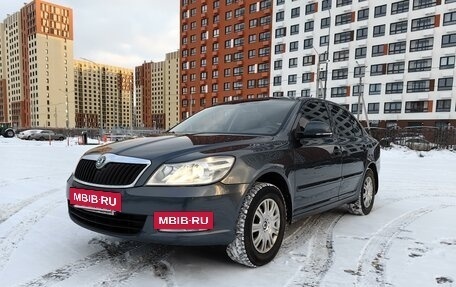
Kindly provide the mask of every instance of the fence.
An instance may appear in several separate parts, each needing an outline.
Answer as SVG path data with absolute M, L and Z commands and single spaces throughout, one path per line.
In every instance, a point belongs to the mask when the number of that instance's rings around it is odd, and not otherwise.
M 420 126 L 421 127 L 391 128 L 370 128 L 369 133 L 380 142 L 382 147 L 389 147 L 392 143 L 411 147 L 412 146 L 416 146 L 418 142 L 422 146 L 428 147 L 425 149 L 445 149 L 456 150 L 456 129 L 451 126 L 443 128 Z

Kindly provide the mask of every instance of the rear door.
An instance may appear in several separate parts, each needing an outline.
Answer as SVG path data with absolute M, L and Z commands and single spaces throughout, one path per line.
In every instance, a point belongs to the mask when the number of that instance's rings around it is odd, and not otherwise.
M 306 211 L 310 208 L 327 204 L 337 200 L 341 177 L 341 153 L 334 133 L 323 137 L 302 138 L 297 141 L 294 151 L 295 183 L 296 183 L 295 204 L 295 213 L 298 214 Z M 298 122 L 297 129 L 304 130 L 307 124 L 312 121 L 320 121 L 326 123 L 331 127 L 329 112 L 326 105 L 323 101 L 315 100 L 307 100 L 302 107 Z
M 352 196 L 357 190 L 363 177 L 367 156 L 367 147 L 369 143 L 368 139 L 365 135 L 361 126 L 351 113 L 339 106 L 331 103 L 329 105 L 331 116 L 334 123 L 335 130 L 339 139 L 339 143 L 342 153 L 342 182 L 339 195 L 340 199 Z

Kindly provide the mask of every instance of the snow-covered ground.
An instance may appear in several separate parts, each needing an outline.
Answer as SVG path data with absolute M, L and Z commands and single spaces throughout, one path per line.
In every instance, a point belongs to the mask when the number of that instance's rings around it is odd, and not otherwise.
M 76 140 L 49 143 L 0 138 L 0 286 L 239 286 L 456 286 L 456 154 L 448 151 L 436 151 L 420 153 L 399 148 L 382 151 L 380 189 L 372 212 L 368 217 L 351 216 L 342 208 L 307 218 L 289 227 L 281 251 L 273 262 L 261 268 L 251 269 L 232 263 L 225 255 L 223 248 L 213 247 L 173 247 L 125 241 L 91 232 L 76 225 L 68 218 L 65 195 L 65 184 L 80 156 L 91 146 L 78 146 Z

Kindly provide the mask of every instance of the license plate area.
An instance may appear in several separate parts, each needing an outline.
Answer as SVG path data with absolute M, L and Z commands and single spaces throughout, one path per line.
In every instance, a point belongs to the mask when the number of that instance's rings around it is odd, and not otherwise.
M 122 212 L 122 196 L 120 193 L 94 190 L 83 189 L 77 188 L 70 188 L 69 196 L 70 204 L 77 208 L 80 208 L 95 212 L 112 215 L 116 212 Z
M 164 232 L 190 232 L 210 230 L 214 228 L 214 219 L 213 212 L 189 212 L 180 211 L 176 212 L 153 212 L 153 219 L 154 229 Z

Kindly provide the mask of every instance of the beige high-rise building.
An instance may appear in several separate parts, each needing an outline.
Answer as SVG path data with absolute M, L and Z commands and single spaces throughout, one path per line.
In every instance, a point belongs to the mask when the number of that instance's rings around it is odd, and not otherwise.
M 74 86 L 73 77 L 73 14 L 72 9 L 39 0 L 34 0 L 21 8 L 19 12 L 8 15 L 0 29 L 1 62 L 0 95 L 0 109 L 3 113 L 3 120 L 11 123 L 17 128 L 40 127 L 74 127 L 74 103 L 68 96 Z
M 124 68 L 100 64 L 91 61 L 79 60 L 74 60 L 74 92 L 76 116 L 76 128 L 97 128 L 101 127 L 107 131 L 111 129 L 132 127 L 133 116 L 132 112 L 133 106 L 133 70 Z
M 151 128 L 162 129 L 168 129 L 179 123 L 179 51 L 166 54 L 165 61 L 144 63 L 143 65 L 136 67 L 135 73 L 136 95 L 136 105 L 137 125 Z

